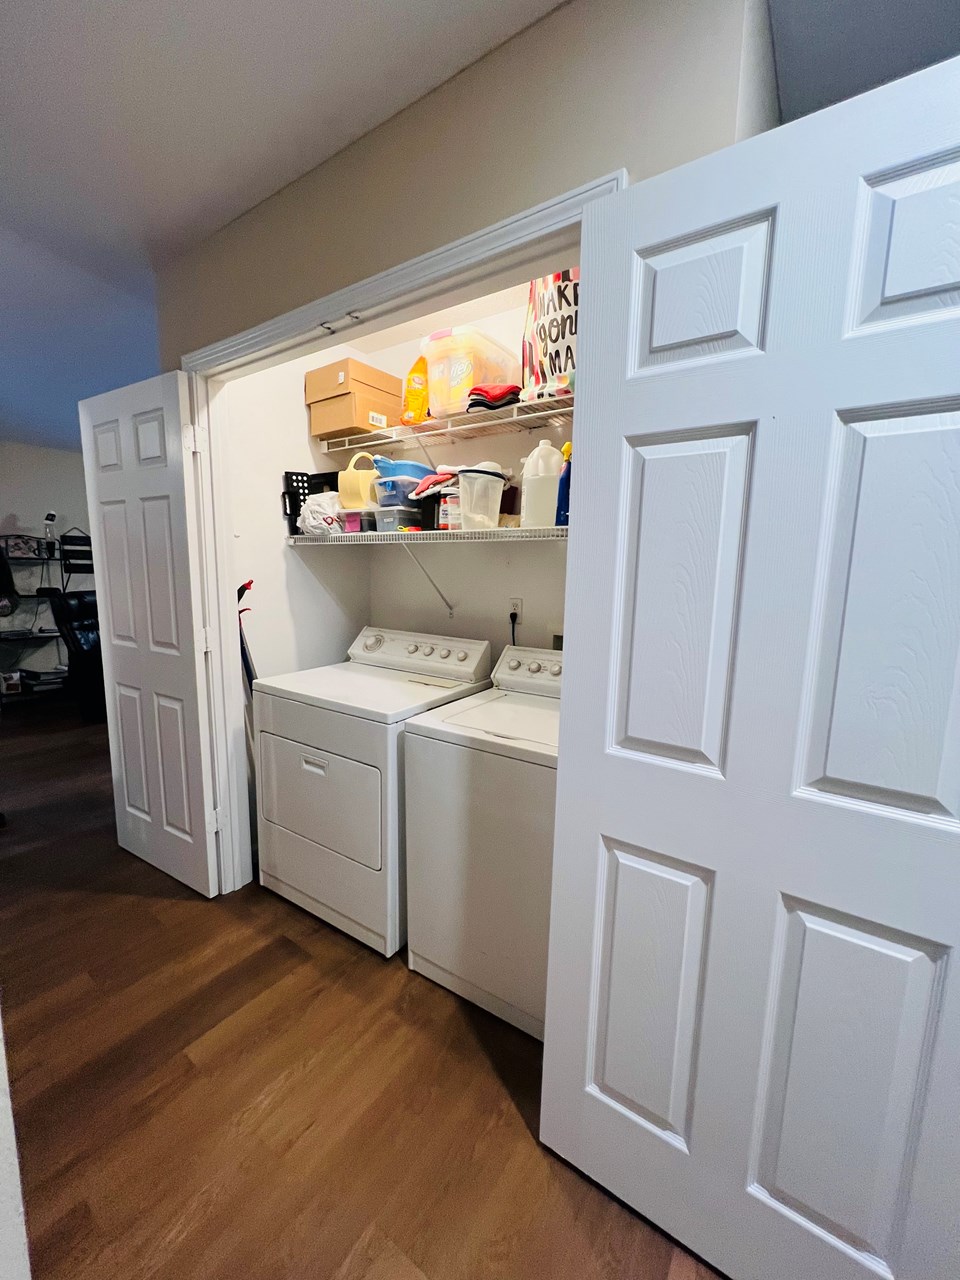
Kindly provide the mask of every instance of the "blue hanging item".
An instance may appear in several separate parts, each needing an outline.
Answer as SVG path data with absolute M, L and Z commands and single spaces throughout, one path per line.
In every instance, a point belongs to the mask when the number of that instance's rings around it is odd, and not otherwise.
M 565 442 L 561 449 L 564 459 L 558 482 L 558 496 L 555 522 L 557 526 L 567 526 L 569 522 L 569 512 L 572 462 L 571 463 L 572 447 L 571 442 Z

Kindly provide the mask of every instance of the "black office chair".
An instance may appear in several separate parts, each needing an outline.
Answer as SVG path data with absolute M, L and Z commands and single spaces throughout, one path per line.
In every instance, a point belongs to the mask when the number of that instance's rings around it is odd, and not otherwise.
M 76 698 L 84 723 L 104 722 L 106 715 L 101 644 L 96 591 L 65 591 L 48 587 L 38 589 L 38 595 L 49 601 L 53 618 L 68 654 L 67 687 Z

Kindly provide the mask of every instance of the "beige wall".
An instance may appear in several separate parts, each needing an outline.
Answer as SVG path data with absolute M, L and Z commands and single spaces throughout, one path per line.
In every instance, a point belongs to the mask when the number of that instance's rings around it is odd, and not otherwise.
M 178 367 L 181 356 L 468 234 L 623 166 L 636 181 L 734 142 L 748 118 L 763 119 L 752 83 L 764 74 L 763 35 L 752 37 L 765 5 L 746 0 L 573 0 L 159 271 L 161 352 L 164 368 Z
M 20 533 L 43 534 L 43 515 L 49 510 L 56 510 L 58 517 L 56 529 L 59 534 L 75 525 L 89 532 L 82 453 L 78 450 L 48 448 L 8 441 L 0 441 L 0 534 Z

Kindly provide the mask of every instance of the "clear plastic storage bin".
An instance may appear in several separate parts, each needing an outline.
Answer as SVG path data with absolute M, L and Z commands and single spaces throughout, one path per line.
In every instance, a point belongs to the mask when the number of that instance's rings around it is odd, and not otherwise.
M 419 507 L 407 506 L 393 506 L 376 509 L 376 520 L 377 532 L 395 532 L 407 528 L 421 529 L 421 515 Z
M 421 350 L 427 360 L 430 409 L 432 417 L 442 419 L 467 410 L 470 389 L 477 384 L 519 384 L 522 377 L 518 357 L 499 343 L 469 325 L 451 329 L 437 331 L 421 343 Z

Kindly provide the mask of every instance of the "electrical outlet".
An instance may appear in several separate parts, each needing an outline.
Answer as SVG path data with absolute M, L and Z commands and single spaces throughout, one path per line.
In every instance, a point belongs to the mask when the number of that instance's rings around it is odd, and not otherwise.
M 516 613 L 516 626 L 522 625 L 523 615 L 523 600 L 519 597 L 512 597 L 509 602 L 509 608 L 508 613 Z

